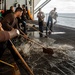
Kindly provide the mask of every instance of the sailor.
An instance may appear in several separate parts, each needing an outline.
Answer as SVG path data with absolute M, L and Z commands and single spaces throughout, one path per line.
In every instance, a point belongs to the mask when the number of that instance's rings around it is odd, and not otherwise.
M 0 31 L 0 42 L 3 42 L 13 38 L 17 36 L 19 32 L 18 29 L 14 29 L 11 31 Z M 1 24 L 0 26 L 0 30 L 3 30 L 1 28 Z
M 54 22 L 52 23 L 56 24 L 58 15 L 56 11 L 56 8 L 52 9 L 54 10 L 51 10 L 50 14 Z
M 54 9 L 50 11 L 48 18 L 46 30 L 46 34 L 47 36 L 47 32 L 49 28 L 49 34 L 53 31 L 52 27 L 53 29 L 53 24 L 56 24 L 57 20 L 57 15 L 58 17 L 56 10 L 56 8 L 54 8 Z
M 26 16 L 26 12 L 25 5 L 22 5 L 22 8 L 23 12 L 21 17 L 19 19 L 18 17 L 19 28 L 23 27 L 23 29 L 22 29 L 25 34 L 27 34 L 26 21 L 27 20 Z M 21 24 L 21 25 L 20 26 L 20 24 Z
M 26 16 L 27 12 L 25 6 L 26 5 L 22 5 L 23 12 L 21 18 L 22 16 L 22 20 L 25 21 L 27 20 Z
M 46 35 L 48 35 L 48 31 L 49 29 L 49 33 L 50 35 L 52 31 L 53 21 L 53 20 L 50 14 L 49 14 L 47 23 L 46 30 Z
M 39 26 L 39 30 L 41 33 L 39 33 L 41 38 L 42 37 L 44 36 L 41 34 L 42 32 L 43 34 L 43 24 L 45 15 L 44 14 L 41 10 L 40 8 L 39 11 L 37 15 L 38 19 Z
M 16 9 L 17 11 L 17 9 L 21 9 L 21 7 L 19 3 L 18 6 Z
M 2 15 L 4 17 L 8 14 L 13 13 L 13 15 L 15 11 L 14 6 L 10 6 L 10 9 L 5 11 Z
M 11 33 L 10 35 L 12 35 L 10 36 L 14 35 L 15 32 L 14 29 L 18 29 L 18 24 L 17 17 L 20 17 L 22 14 L 22 10 L 23 9 L 20 8 L 16 9 L 14 14 L 11 13 L 6 15 L 2 21 L 1 21 L 3 29 L 7 31 L 11 31 L 6 33 L 8 34 Z M 12 44 L 8 41 L 4 42 L 1 42 L 0 45 L 0 50 L 1 48 L 0 52 L 1 50 L 0 55 L 1 58 L 6 48 L 8 48 L 8 50 L 10 50 L 15 60 L 19 58 L 18 57 L 14 51 L 12 47 Z M 9 36 L 8 37 L 9 39 Z
M 16 54 L 15 53 L 11 46 L 9 48 L 9 44 L 8 46 L 6 41 L 15 37 L 19 35 L 20 33 L 18 29 L 14 29 L 10 31 L 3 31 L 2 24 L 0 22 L 0 58 L 1 58 L 6 48 L 8 47 L 12 54 L 15 54 L 14 57 L 15 59 Z
M 18 8 L 16 9 L 14 15 L 13 13 L 7 14 L 4 18 L 1 23 L 2 23 L 2 25 L 3 29 L 7 31 L 11 31 L 13 28 L 17 28 L 18 30 L 18 22 L 17 17 L 21 17 L 22 13 L 22 9 L 20 8 Z

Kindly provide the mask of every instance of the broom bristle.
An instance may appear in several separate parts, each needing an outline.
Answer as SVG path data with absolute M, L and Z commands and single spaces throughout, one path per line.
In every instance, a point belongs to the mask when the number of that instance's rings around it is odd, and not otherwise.
M 49 54 L 49 55 L 53 55 L 54 53 L 53 49 L 51 48 L 43 48 L 43 52 Z

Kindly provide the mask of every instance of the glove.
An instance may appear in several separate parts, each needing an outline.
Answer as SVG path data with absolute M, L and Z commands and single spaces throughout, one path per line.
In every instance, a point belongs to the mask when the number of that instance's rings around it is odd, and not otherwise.
M 20 36 L 20 31 L 17 29 L 15 29 L 18 36 L 19 34 Z
M 10 39 L 15 37 L 19 35 L 20 35 L 20 33 L 18 29 L 14 29 L 8 32 L 10 37 Z

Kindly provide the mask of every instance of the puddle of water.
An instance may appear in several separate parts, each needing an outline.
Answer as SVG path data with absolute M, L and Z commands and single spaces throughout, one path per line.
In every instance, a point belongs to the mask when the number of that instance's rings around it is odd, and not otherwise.
M 65 32 L 53 32 L 50 34 L 65 34 Z

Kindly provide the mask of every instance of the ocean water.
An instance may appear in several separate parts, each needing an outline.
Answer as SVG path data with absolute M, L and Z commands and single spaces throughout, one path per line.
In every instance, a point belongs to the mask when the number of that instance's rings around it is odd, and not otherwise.
M 75 13 L 58 13 L 57 24 L 64 26 L 66 26 L 70 27 L 75 28 Z M 45 12 L 45 17 L 44 21 L 47 22 L 48 18 L 48 15 L 50 14 L 46 13 Z M 37 19 L 36 15 L 35 14 L 34 19 L 38 20 Z
M 59 13 L 58 16 L 57 20 L 57 24 L 65 26 L 71 27 L 75 28 L 75 14 L 73 13 Z

